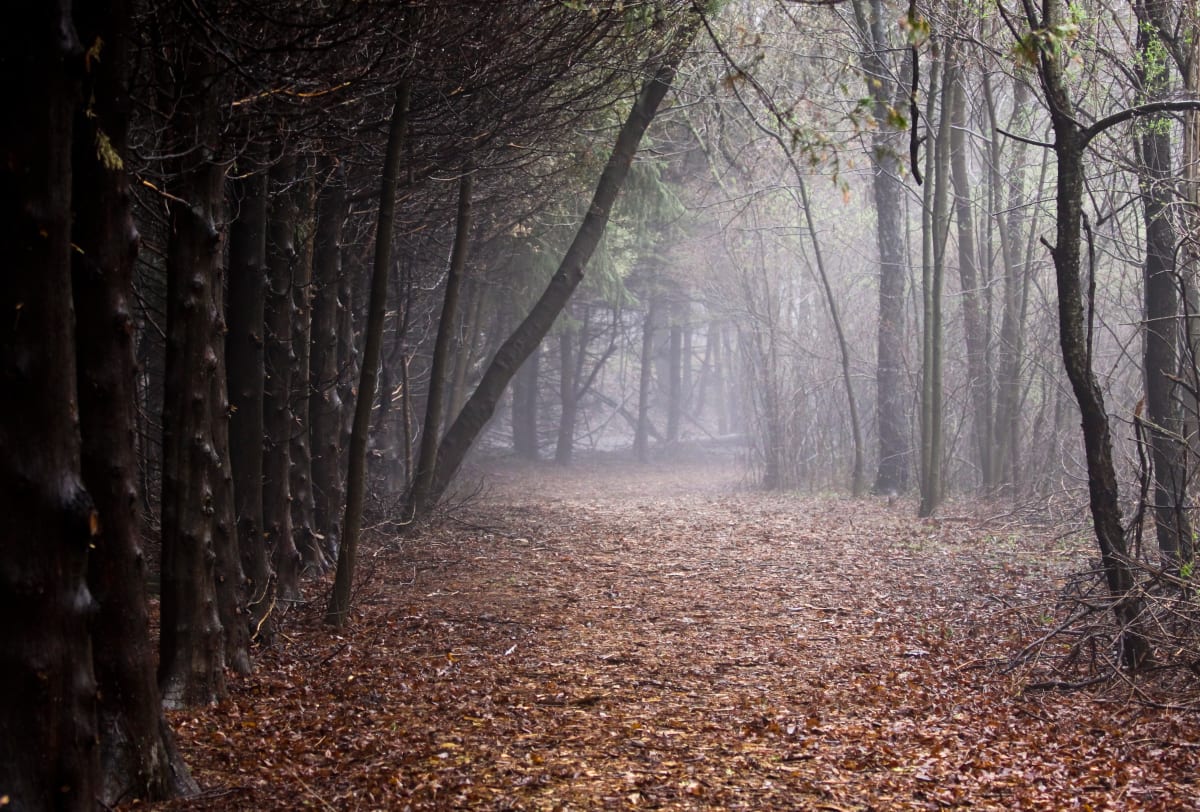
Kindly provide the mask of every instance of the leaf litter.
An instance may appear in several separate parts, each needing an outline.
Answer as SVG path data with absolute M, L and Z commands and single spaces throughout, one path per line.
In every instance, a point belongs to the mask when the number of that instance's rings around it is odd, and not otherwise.
M 482 494 L 454 518 L 407 538 L 371 538 L 361 556 L 353 622 L 337 635 L 320 625 L 325 584 L 308 584 L 313 600 L 282 617 L 279 641 L 258 655 L 255 675 L 231 677 L 231 697 L 219 706 L 171 714 L 181 748 L 204 792 L 198 798 L 157 805 L 163 809 L 343 810 L 406 809 L 802 809 L 806 810 L 973 809 L 1169 810 L 1199 808 L 1200 726 L 1192 715 L 1084 692 L 1027 692 L 1025 674 L 1001 667 L 1027 642 L 1029 623 L 1065 576 L 1087 560 L 1086 537 L 1064 545 L 1043 527 L 993 527 L 980 519 L 917 521 L 910 505 L 882 500 L 764 493 L 748 488 L 735 467 L 688 464 L 633 466 L 600 459 L 569 469 L 533 465 L 494 467 Z

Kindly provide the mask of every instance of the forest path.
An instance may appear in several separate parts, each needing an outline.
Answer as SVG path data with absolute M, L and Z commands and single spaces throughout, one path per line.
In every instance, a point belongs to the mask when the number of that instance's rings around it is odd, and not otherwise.
M 1021 694 L 1021 678 L 1000 673 L 993 664 L 1017 649 L 1029 619 L 1008 607 L 1027 603 L 1075 561 L 1079 551 L 1008 527 L 1003 533 L 963 520 L 920 522 L 907 504 L 766 494 L 748 490 L 735 466 L 658 465 L 641 468 L 594 461 L 567 472 L 549 465 L 493 468 L 485 491 L 454 521 L 420 536 L 364 553 L 354 626 L 336 638 L 318 626 L 320 600 L 290 616 L 282 643 L 262 656 L 258 674 L 236 684 L 231 701 L 214 710 L 175 717 L 185 751 L 209 795 L 176 808 L 319 809 L 940 809 L 1195 809 L 1199 733 L 1192 722 L 1128 706 L 1099 705 L 1084 695 Z

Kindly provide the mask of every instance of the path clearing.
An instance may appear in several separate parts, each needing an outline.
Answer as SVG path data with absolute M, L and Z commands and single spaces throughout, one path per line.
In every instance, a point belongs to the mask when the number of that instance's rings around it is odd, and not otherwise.
M 1012 530 L 981 529 L 966 521 L 920 522 L 907 504 L 755 494 L 732 466 L 707 470 L 694 465 L 633 467 L 597 461 L 566 473 L 550 465 L 501 470 L 461 522 L 362 555 L 356 620 L 337 638 L 318 625 L 324 597 L 288 616 L 280 644 L 260 658 L 258 674 L 236 682 L 232 699 L 218 709 L 174 716 L 184 749 L 207 795 L 172 809 L 812 809 L 1197 809 L 1200 730 L 1194 720 L 1073 695 L 1021 693 L 1021 677 L 1001 675 L 993 664 L 1019 647 L 1017 605 L 1046 590 L 1080 551 Z

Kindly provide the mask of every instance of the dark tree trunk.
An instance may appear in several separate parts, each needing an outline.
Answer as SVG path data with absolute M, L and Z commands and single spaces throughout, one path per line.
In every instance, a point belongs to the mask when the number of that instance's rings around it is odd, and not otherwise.
M 224 352 L 216 352 L 214 372 L 210 379 L 210 397 L 213 404 L 212 427 L 214 449 L 218 450 L 213 459 L 213 495 L 211 509 L 213 526 L 214 578 L 219 617 L 222 623 L 226 664 L 237 673 L 251 672 L 249 611 L 246 606 L 246 579 L 242 568 L 238 542 L 233 477 L 230 457 L 229 420 L 231 413 L 228 395 L 227 372 Z M 220 336 L 229 334 L 224 315 L 225 274 L 219 264 L 211 291 L 214 311 L 217 317 L 216 346 L 221 347 Z
M 1140 606 L 1130 593 L 1135 580 L 1128 562 L 1112 448 L 1110 425 L 1101 388 L 1092 368 L 1090 310 L 1085 314 L 1082 274 L 1081 235 L 1083 220 L 1084 160 L 1088 141 L 1098 130 L 1085 131 L 1074 116 L 1075 109 L 1066 84 L 1063 50 L 1051 43 L 1043 43 L 1039 55 L 1039 76 L 1050 108 L 1058 170 L 1056 198 L 1056 241 L 1052 251 L 1057 281 L 1060 342 L 1063 359 L 1081 414 L 1093 525 L 1116 616 L 1122 627 L 1122 661 L 1133 670 L 1147 662 L 1151 654 L 1138 624 Z M 1046 3 L 1047 16 L 1042 20 L 1029 19 L 1030 26 L 1038 30 L 1052 30 L 1062 23 L 1062 10 L 1056 2 Z
M 264 347 L 263 335 L 266 276 L 267 179 L 264 171 L 233 182 L 233 201 L 237 208 L 230 230 L 227 334 L 226 338 L 227 384 L 231 408 L 229 423 L 231 466 L 234 483 L 234 508 L 242 571 L 248 580 L 245 589 L 249 614 L 247 621 L 256 636 L 272 637 L 268 616 L 274 576 L 267 554 L 263 531 L 262 441 L 263 435 Z M 233 631 L 226 620 L 227 635 Z
M 290 459 L 292 425 L 291 398 L 292 370 L 296 360 L 292 348 L 293 271 L 297 261 L 296 230 L 298 213 L 295 192 L 295 160 L 289 154 L 270 171 L 271 204 L 267 243 L 268 281 L 265 304 L 265 358 L 263 464 L 263 519 L 265 536 L 276 574 L 276 598 L 290 602 L 300 598 L 300 557 L 293 537 L 291 516 Z
M 1151 447 L 1154 478 L 1154 515 L 1159 552 L 1166 563 L 1191 561 L 1193 550 L 1187 506 L 1184 427 L 1174 382 L 1179 372 L 1176 355 L 1179 339 L 1179 300 L 1175 272 L 1176 235 L 1170 219 L 1169 208 L 1174 196 L 1172 186 L 1170 116 L 1164 115 L 1139 122 L 1140 138 L 1139 184 L 1142 197 L 1146 245 L 1143 269 L 1144 316 L 1145 324 L 1143 359 L 1148 434 Z M 1163 98 L 1170 86 L 1170 69 L 1166 60 L 1154 57 L 1153 49 L 1162 47 L 1145 2 L 1138 2 L 1138 45 L 1141 58 L 1137 63 L 1137 75 L 1146 101 Z
M 119 0 L 105 4 L 83 5 L 74 16 L 82 42 L 104 41 L 104 59 L 93 62 L 85 77 L 84 96 L 93 100 L 89 111 L 76 113 L 73 163 L 74 199 L 72 292 L 75 300 L 76 346 L 83 480 L 92 496 L 100 523 L 88 564 L 88 584 L 99 605 L 92 625 L 93 653 L 98 699 L 98 725 L 101 781 L 97 798 L 107 807 L 129 799 L 161 800 L 196 790 L 165 720 L 155 679 L 146 592 L 146 564 L 140 542 L 138 472 L 135 439 L 136 378 L 133 267 L 140 239 L 132 218 L 129 182 L 120 162 L 125 156 L 129 109 L 126 79 L 128 8 Z M 98 156 L 95 146 L 102 132 L 113 150 L 106 157 Z
M 691 15 L 643 86 L 618 136 L 614 148 L 602 173 L 594 196 L 577 234 L 546 289 L 526 318 L 508 338 L 493 358 L 475 391 L 442 441 L 430 497 L 434 502 L 440 497 L 458 470 L 469 449 L 490 418 L 513 375 L 540 343 L 582 279 L 587 263 L 604 231 L 611 210 L 644 133 L 674 80 L 676 71 L 700 23 L 695 14 Z
M 460 288 L 468 250 L 472 221 L 471 217 L 472 171 L 468 165 L 464 170 L 460 180 L 458 206 L 455 237 L 450 259 L 442 307 L 431 365 L 424 423 L 408 514 L 426 513 L 431 506 L 429 500 L 436 461 L 437 447 L 440 440 L 443 403 L 451 367 L 451 350 L 458 313 Z
M 291 429 L 290 476 L 292 499 L 291 503 L 293 532 L 304 569 L 321 574 L 330 566 L 322 551 L 315 524 L 315 509 L 312 479 L 312 457 L 310 441 L 311 341 L 313 286 L 314 190 L 312 176 L 313 164 L 306 159 L 298 175 L 296 197 L 298 208 L 296 239 L 297 256 L 292 279 L 292 326 L 291 345 L 296 359 L 292 367 L 291 406 L 294 422 Z
M 71 295 L 72 125 L 79 96 L 78 75 L 81 53 L 66 3 L 19 2 L 6 8 L 6 22 L 0 34 L 0 85 L 6 105 L 0 124 L 0 313 L 0 447 L 0 613 L 5 626 L 0 642 L 0 790 L 13 809 L 93 810 L 100 785 L 96 739 L 96 691 L 88 623 L 95 606 L 86 581 L 89 547 L 101 525 L 81 478 L 80 439 L 76 403 L 75 341 Z
M 214 305 L 221 251 L 218 217 L 221 209 L 224 168 L 217 160 L 218 116 L 214 88 L 205 84 L 213 68 L 193 46 L 186 46 L 178 56 L 182 93 L 169 126 L 172 151 L 180 156 L 171 174 L 178 179 L 168 203 L 170 223 L 167 256 L 167 340 L 163 419 L 162 568 L 159 684 L 165 706 L 174 708 L 208 704 L 225 696 L 223 632 L 217 611 L 214 565 L 214 492 L 220 478 L 219 461 L 227 451 L 216 447 L 211 377 L 218 373 L 217 355 L 224 350 L 218 328 L 221 321 Z
M 318 170 L 322 183 L 318 194 L 314 243 L 314 278 L 315 298 L 312 310 L 310 373 L 309 431 L 312 456 L 312 483 L 316 532 L 323 537 L 322 549 L 328 558 L 337 557 L 338 527 L 342 503 L 341 448 L 342 403 L 339 392 L 338 343 L 339 319 L 338 303 L 339 281 L 342 274 L 341 253 L 342 230 L 346 215 L 345 182 L 339 165 L 327 159 Z
M 324 621 L 335 627 L 342 627 L 348 618 L 358 539 L 361 527 L 366 468 L 366 456 L 371 414 L 381 356 L 388 282 L 391 260 L 397 184 L 402 150 L 407 123 L 411 84 L 405 79 L 398 85 L 391 121 L 381 184 L 380 203 L 362 364 L 349 451 L 345 516 L 334 585 Z

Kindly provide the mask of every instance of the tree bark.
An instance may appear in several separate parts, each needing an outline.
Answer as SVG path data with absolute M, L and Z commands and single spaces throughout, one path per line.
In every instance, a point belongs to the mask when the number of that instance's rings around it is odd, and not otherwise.
M 926 138 L 926 165 L 922 231 L 923 255 L 922 259 L 923 281 L 922 290 L 924 305 L 921 416 L 921 478 L 918 517 L 929 517 L 944 499 L 943 470 L 944 437 L 943 432 L 943 362 L 942 358 L 943 320 L 944 255 L 949 226 L 948 196 L 950 153 L 950 124 L 953 88 L 953 76 L 939 88 L 939 62 L 935 62 L 931 71 L 926 121 L 932 120 L 937 98 L 941 96 L 941 106 L 937 130 Z
M 267 545 L 276 574 L 275 595 L 267 595 L 273 600 L 295 601 L 300 598 L 300 556 L 294 540 L 291 516 L 291 437 L 293 422 L 291 407 L 291 379 L 296 359 L 292 349 L 293 272 L 297 261 L 296 232 L 298 212 L 294 190 L 296 179 L 294 155 L 288 154 L 270 170 L 271 202 L 267 240 L 268 281 L 265 302 L 265 357 L 263 463 L 263 524 Z
M 876 216 L 876 234 L 880 269 L 876 383 L 877 389 L 876 413 L 879 448 L 878 468 L 873 489 L 876 493 L 902 492 L 908 490 L 911 449 L 907 430 L 903 351 L 907 338 L 905 311 L 906 267 L 903 210 L 904 188 L 899 176 L 901 169 L 897 154 L 898 140 L 896 128 L 890 124 L 890 111 L 904 90 L 888 79 L 892 72 L 885 56 L 891 51 L 884 27 L 886 16 L 882 0 L 853 0 L 853 10 L 862 48 L 860 57 L 876 123 L 871 145 L 872 185 Z
M 1192 559 L 1192 540 L 1187 505 L 1187 479 L 1184 457 L 1186 439 L 1174 383 L 1179 371 L 1176 353 L 1179 340 L 1179 300 L 1175 272 L 1176 234 L 1169 215 L 1173 200 L 1171 156 L 1170 117 L 1165 115 L 1139 122 L 1139 185 L 1143 203 L 1143 220 L 1146 240 L 1143 273 L 1144 328 L 1143 366 L 1148 434 L 1152 457 L 1155 527 L 1159 551 L 1165 563 L 1175 565 Z M 1146 1 L 1135 3 L 1139 21 L 1137 76 L 1143 101 L 1162 99 L 1170 88 L 1170 68 L 1165 59 L 1154 57 L 1155 45 L 1161 47 Z
M 345 181 L 340 165 L 333 159 L 325 159 L 320 167 L 321 186 L 318 194 L 314 243 L 314 276 L 315 298 L 312 310 L 310 373 L 309 431 L 312 456 L 312 481 L 316 533 L 323 537 L 322 550 L 331 559 L 337 556 L 339 513 L 342 504 L 341 447 L 342 403 L 339 391 L 338 342 L 339 324 L 338 297 L 339 281 L 342 274 L 341 248 L 342 230 L 346 216 Z
M 439 499 L 458 470 L 469 449 L 492 415 L 508 383 L 524 361 L 541 342 L 582 278 L 588 261 L 605 229 L 611 211 L 642 137 L 673 81 L 679 65 L 700 23 L 698 15 L 693 14 L 676 35 L 661 62 L 651 71 L 618 135 L 615 146 L 601 175 L 590 207 L 573 241 L 546 289 L 527 317 L 507 339 L 493 358 L 476 389 L 442 441 L 430 496 L 433 501 Z
M 0 449 L 0 613 L 6 627 L 0 642 L 0 785 L 13 809 L 92 810 L 100 787 L 96 741 L 96 688 L 88 623 L 96 605 L 87 585 L 88 550 L 101 526 L 81 476 L 81 450 L 77 411 L 74 318 L 71 293 L 72 131 L 79 91 L 80 49 L 67 2 L 19 2 L 6 9 L 6 24 L 0 34 L 0 85 L 6 102 L 0 129 L 0 291 Z
M 294 421 L 290 433 L 290 485 L 292 496 L 291 507 L 293 532 L 304 570 L 323 574 L 330 565 L 322 550 L 315 524 L 315 508 L 312 474 L 312 447 L 310 443 L 311 342 L 313 289 L 314 203 L 313 161 L 305 159 L 300 164 L 295 191 L 295 197 L 298 209 L 295 236 L 297 255 L 292 277 L 292 316 L 291 345 L 295 360 L 292 369 L 290 402 Z
M 334 584 L 324 622 L 337 628 L 344 626 L 348 619 L 352 584 L 361 525 L 366 471 L 366 455 L 371 413 L 381 355 L 387 288 L 391 260 L 397 184 L 411 89 L 408 79 L 402 79 L 397 88 L 382 176 L 380 202 L 363 357 L 349 451 L 349 462 L 343 530 Z
M 451 352 L 458 313 L 459 294 L 468 251 L 472 224 L 471 203 L 473 172 L 469 165 L 464 167 L 460 182 L 455 236 L 449 264 L 442 308 L 429 375 L 429 386 L 418 460 L 407 514 L 425 514 L 431 506 L 429 501 L 441 431 L 441 419 L 444 408 L 444 400 L 451 370 Z
M 88 584 L 99 605 L 92 627 L 94 665 L 97 685 L 100 768 L 99 801 L 107 807 L 129 799 L 162 800 L 197 790 L 176 747 L 163 713 L 155 677 L 146 592 L 146 563 L 141 546 L 135 429 L 136 379 L 133 267 L 140 239 L 133 221 L 128 180 L 123 164 L 126 153 L 129 105 L 127 81 L 129 10 L 124 1 L 85 5 L 75 11 L 76 28 L 83 43 L 103 42 L 102 59 L 91 62 L 85 76 L 84 98 L 91 99 L 87 111 L 76 110 L 73 166 L 72 287 L 75 304 L 82 475 L 100 519 L 88 564 Z M 106 139 L 112 151 L 99 155 L 95 146 Z
M 1066 49 L 1055 43 L 1040 42 L 1038 72 L 1050 109 L 1058 171 L 1056 197 L 1056 241 L 1051 251 L 1057 278 L 1060 344 L 1063 361 L 1081 413 L 1093 525 L 1116 617 L 1122 626 L 1122 662 L 1132 670 L 1144 665 L 1151 655 L 1138 623 L 1140 605 L 1131 593 L 1134 581 L 1125 544 L 1112 449 L 1110 425 L 1101 388 L 1092 368 L 1089 320 L 1085 312 L 1082 276 L 1081 234 L 1083 219 L 1084 160 L 1088 136 L 1077 120 L 1065 77 L 1065 68 L 1061 61 Z M 1046 16 L 1039 20 L 1033 12 L 1031 0 L 1025 0 L 1030 25 L 1033 30 L 1051 31 L 1062 22 L 1062 9 L 1056 1 L 1045 4 Z
M 996 468 L 993 463 L 993 429 L 991 372 L 988 368 L 988 336 L 980 306 L 979 283 L 971 193 L 972 181 L 968 165 L 966 134 L 968 123 L 964 73 L 956 67 L 947 74 L 947 88 L 951 110 L 949 142 L 952 181 L 954 188 L 954 215 L 956 220 L 959 275 L 967 359 L 968 385 L 972 407 L 972 422 L 978 466 L 985 491 L 993 491 L 996 485 Z
M 215 69 L 195 43 L 187 43 L 176 57 L 181 76 L 181 95 L 168 126 L 172 151 L 179 156 L 171 173 L 178 181 L 168 202 L 170 225 L 167 253 L 167 341 L 163 415 L 162 570 L 159 682 L 164 704 L 171 709 L 212 703 L 225 696 L 224 645 L 215 592 L 213 499 L 220 475 L 219 460 L 228 450 L 217 448 L 213 433 L 212 377 L 219 371 L 218 353 L 223 353 L 215 295 L 222 245 L 218 224 L 225 170 L 217 159 L 219 134 L 215 87 L 206 84 Z
M 231 409 L 229 427 L 237 537 L 242 569 L 245 576 L 248 616 L 244 622 L 255 635 L 269 640 L 272 634 L 268 612 L 274 590 L 274 574 L 267 552 L 263 529 L 263 403 L 265 374 L 264 345 L 268 179 L 264 170 L 232 183 L 237 212 L 230 226 L 229 272 L 226 347 L 226 376 Z M 227 635 L 234 631 L 226 622 Z

